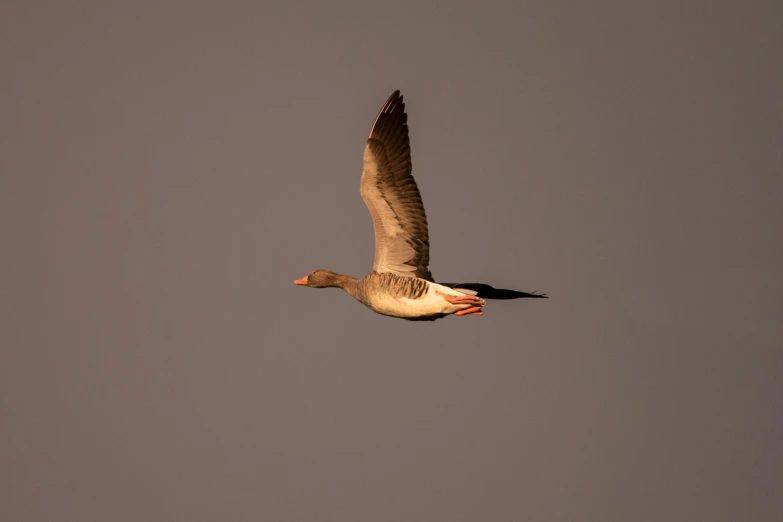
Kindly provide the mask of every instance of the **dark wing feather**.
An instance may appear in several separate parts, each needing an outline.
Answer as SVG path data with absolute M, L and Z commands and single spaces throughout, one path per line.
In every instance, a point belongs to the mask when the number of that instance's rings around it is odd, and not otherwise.
M 370 212 L 373 221 L 375 234 L 375 257 L 373 269 L 378 272 L 390 272 L 401 276 L 422 278 L 429 281 L 433 280 L 429 268 L 429 244 L 427 220 L 421 196 L 412 174 L 412 168 L 407 120 L 403 98 L 396 90 L 383 106 L 375 121 L 365 148 L 363 172 L 361 182 L 361 194 Z

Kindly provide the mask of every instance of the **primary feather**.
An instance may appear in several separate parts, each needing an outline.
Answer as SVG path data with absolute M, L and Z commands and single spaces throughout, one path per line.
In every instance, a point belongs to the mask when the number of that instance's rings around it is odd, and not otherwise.
M 413 176 L 407 120 L 403 98 L 396 90 L 382 107 L 374 123 L 364 151 L 364 165 L 361 183 L 361 195 L 367 206 L 372 218 L 375 232 L 375 257 L 372 269 L 380 273 L 389 272 L 400 276 L 413 277 L 433 281 L 429 266 L 429 241 L 427 220 L 421 196 Z

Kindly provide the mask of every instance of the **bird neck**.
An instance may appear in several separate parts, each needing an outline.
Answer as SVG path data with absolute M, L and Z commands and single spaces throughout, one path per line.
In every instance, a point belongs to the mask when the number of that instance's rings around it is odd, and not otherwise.
M 366 292 L 362 284 L 362 281 L 350 276 L 335 273 L 333 286 L 343 290 L 353 297 L 361 302 L 366 302 Z
M 351 289 L 355 288 L 358 281 L 357 279 L 350 276 L 334 273 L 332 280 L 332 284 L 328 285 L 335 287 L 340 288 L 344 290 L 349 293 L 351 293 Z

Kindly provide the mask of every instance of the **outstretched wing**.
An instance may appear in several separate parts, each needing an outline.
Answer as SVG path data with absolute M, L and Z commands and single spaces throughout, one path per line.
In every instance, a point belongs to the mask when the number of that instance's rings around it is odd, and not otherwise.
M 378 272 L 390 272 L 401 276 L 422 278 L 429 281 L 433 280 L 429 268 L 429 244 L 427 220 L 421 196 L 413 177 L 407 121 L 404 103 L 399 91 L 395 91 L 383 106 L 375 121 L 364 151 L 364 164 L 361 182 L 361 194 L 370 212 L 373 221 L 375 234 L 375 257 L 373 269 Z

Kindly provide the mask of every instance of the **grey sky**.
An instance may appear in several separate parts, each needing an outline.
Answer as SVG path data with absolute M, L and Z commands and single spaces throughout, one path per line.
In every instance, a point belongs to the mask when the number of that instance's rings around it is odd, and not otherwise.
M 783 517 L 782 313 L 783 307 L 783 197 L 781 9 L 764 2 L 593 2 L 349 3 L 181 2 L 177 3 L 5 2 L 0 11 L 0 113 L 0 274 L 0 519 L 18 521 L 500 521 L 774 521 Z M 358 192 L 364 141 L 381 103 L 399 87 L 409 112 L 414 171 L 429 216 L 433 275 L 443 281 L 468 280 L 548 293 L 552 299 L 489 303 L 482 317 L 447 318 L 435 323 L 410 323 L 377 315 L 339 291 L 296 288 L 291 281 L 321 267 L 361 278 L 373 264 L 372 223 Z

